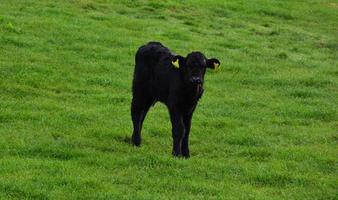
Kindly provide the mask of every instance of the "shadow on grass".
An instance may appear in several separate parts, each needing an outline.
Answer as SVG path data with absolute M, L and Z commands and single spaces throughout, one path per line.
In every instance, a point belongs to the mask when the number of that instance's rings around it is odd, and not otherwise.
M 131 139 L 131 137 L 130 136 L 122 135 L 117 135 L 112 138 L 112 139 L 117 142 L 121 143 L 130 144 L 130 145 L 132 144 Z

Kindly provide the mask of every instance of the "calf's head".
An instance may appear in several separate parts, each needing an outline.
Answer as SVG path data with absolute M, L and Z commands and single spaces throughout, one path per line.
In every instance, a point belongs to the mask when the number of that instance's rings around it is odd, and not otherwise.
M 218 59 L 214 58 L 208 59 L 200 52 L 191 52 L 185 57 L 178 55 L 174 56 L 172 60 L 172 63 L 174 67 L 179 68 L 179 70 L 182 70 L 184 78 L 186 82 L 192 85 L 199 85 L 203 84 L 206 68 L 210 68 L 215 70 L 219 67 L 220 63 Z

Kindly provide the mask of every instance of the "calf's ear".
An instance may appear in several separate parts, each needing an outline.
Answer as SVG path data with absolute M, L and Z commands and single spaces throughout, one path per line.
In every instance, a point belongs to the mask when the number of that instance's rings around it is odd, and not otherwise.
M 210 58 L 212 59 L 208 59 L 206 63 L 208 65 L 205 67 L 210 68 L 216 70 L 218 69 L 220 65 L 220 61 L 219 60 L 215 58 Z
M 172 64 L 175 68 L 179 68 L 183 66 L 185 62 L 185 58 L 179 55 L 177 55 L 173 57 L 171 62 Z

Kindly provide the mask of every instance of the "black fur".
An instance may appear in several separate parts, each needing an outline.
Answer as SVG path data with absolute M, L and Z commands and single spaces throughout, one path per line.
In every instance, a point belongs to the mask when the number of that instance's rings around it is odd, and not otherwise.
M 214 63 L 221 64 L 217 59 L 207 59 L 201 52 L 193 52 L 184 57 L 174 54 L 167 48 L 158 42 L 150 42 L 139 48 L 135 57 L 135 66 L 132 90 L 133 96 L 131 106 L 131 114 L 134 128 L 132 136 L 132 143 L 138 147 L 141 142 L 141 130 L 144 119 L 150 107 L 159 101 L 165 104 L 168 108 L 172 125 L 173 149 L 173 155 L 176 156 L 182 155 L 189 158 L 189 150 L 188 143 L 192 116 L 197 104 L 203 93 L 203 85 L 206 68 L 214 68 Z M 178 59 L 180 68 L 176 68 L 171 62 Z

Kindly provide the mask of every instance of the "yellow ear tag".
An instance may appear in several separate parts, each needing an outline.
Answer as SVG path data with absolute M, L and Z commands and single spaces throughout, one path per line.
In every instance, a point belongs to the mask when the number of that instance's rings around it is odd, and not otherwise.
M 175 68 L 179 68 L 179 60 L 177 58 L 176 61 L 172 61 L 172 65 L 173 64 Z
M 214 65 L 214 70 L 218 70 L 219 66 L 219 64 L 217 63 L 213 63 Z

